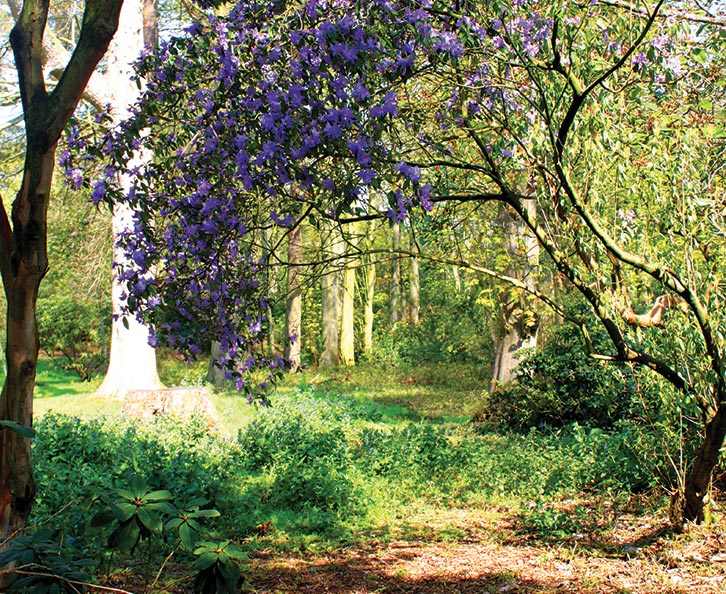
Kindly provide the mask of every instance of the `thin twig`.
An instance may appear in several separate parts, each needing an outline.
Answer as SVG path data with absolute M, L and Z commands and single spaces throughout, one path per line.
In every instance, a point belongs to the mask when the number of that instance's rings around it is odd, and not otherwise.
M 147 590 L 150 591 L 154 589 L 160 578 L 161 574 L 167 563 L 170 560 L 174 553 L 173 549 L 166 558 L 160 567 L 158 571 L 154 580 Z

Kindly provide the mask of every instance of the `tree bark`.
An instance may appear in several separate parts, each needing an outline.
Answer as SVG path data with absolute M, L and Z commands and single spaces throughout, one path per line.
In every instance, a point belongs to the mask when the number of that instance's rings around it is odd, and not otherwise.
M 372 355 L 373 349 L 374 308 L 373 308 L 375 292 L 376 276 L 376 266 L 375 262 L 371 256 L 367 254 L 364 270 L 365 291 L 364 298 L 364 318 L 363 331 L 362 352 L 367 355 Z M 371 222 L 367 233 L 366 242 L 369 247 L 372 245 L 374 225 Z
M 394 254 L 394 259 L 392 263 L 392 271 L 390 297 L 390 323 L 393 328 L 401 319 L 400 307 L 401 285 L 401 274 L 400 259 L 398 255 L 400 248 L 401 237 L 400 228 L 400 224 L 396 222 L 393 226 L 392 239 L 392 247 Z
M 302 226 L 299 224 L 291 230 L 288 236 L 288 258 L 287 281 L 285 337 L 285 357 L 289 362 L 291 371 L 297 371 L 301 364 L 301 337 L 302 315 L 302 245 Z
M 420 284 L 419 259 L 413 256 L 410 261 L 409 282 L 409 312 L 411 325 L 419 325 L 420 303 Z
M 107 373 L 96 393 L 98 397 L 123 399 L 130 390 L 157 390 L 163 387 L 157 372 L 155 349 L 149 344 L 150 328 L 132 315 L 124 315 L 126 287 L 118 278 L 118 269 L 115 269 L 112 286 L 112 318 L 110 355 Z M 109 47 L 108 58 L 108 70 L 103 76 L 107 101 L 111 105 L 112 117 L 116 123 L 127 117 L 131 105 L 137 100 L 138 90 L 131 80 L 133 62 L 140 54 L 144 44 L 147 27 L 153 26 L 153 12 L 149 12 L 147 0 L 126 0 L 122 9 L 117 33 Z M 118 238 L 133 228 L 133 213 L 127 205 L 115 205 L 113 214 L 112 225 L 114 241 L 114 261 L 128 264 L 128 257 L 118 245 Z M 125 175 L 118 181 L 124 188 L 130 188 L 134 180 Z M 134 158 L 139 161 L 145 158 L 142 151 Z
M 704 520 L 704 511 L 714 469 L 718 463 L 726 434 L 726 410 L 723 405 L 720 405 L 715 415 L 705 426 L 705 436 L 697 452 L 686 478 L 684 486 L 683 520 L 699 523 Z M 719 401 L 723 402 L 726 399 L 722 396 Z
M 494 334 L 495 342 L 495 356 L 490 390 L 495 390 L 499 385 L 507 383 L 513 379 L 522 351 L 536 346 L 539 323 L 536 314 L 527 310 L 535 304 L 528 303 L 521 290 L 510 288 L 502 292 L 500 323 Z M 527 287 L 534 289 L 536 285 L 536 272 L 539 260 L 539 245 L 537 240 L 520 218 L 512 216 L 502 204 L 498 220 L 505 231 L 504 245 L 511 263 L 506 275 L 512 277 L 519 274 Z M 534 200 L 530 201 L 527 206 L 533 219 L 536 214 Z
M 216 386 L 222 386 L 225 382 L 225 371 L 216 363 L 221 355 L 221 346 L 219 341 L 212 341 L 210 347 L 210 359 L 207 374 L 205 379 L 209 383 Z
M 43 41 L 49 6 L 48 0 L 25 0 L 10 37 L 17 69 L 25 123 L 26 153 L 22 182 L 12 207 L 12 228 L 4 208 L 0 205 L 0 270 L 7 299 L 7 374 L 0 399 L 0 419 L 28 427 L 32 425 L 32 402 L 39 348 L 39 341 L 35 311 L 39 285 L 48 268 L 47 237 L 47 216 L 57 143 L 81 96 L 96 66 L 102 57 L 117 27 L 122 0 L 87 0 L 78 43 L 52 94 L 45 89 Z M 24 530 L 37 488 L 32 475 L 29 440 L 9 428 L 0 428 L 0 540 Z M 0 578 L 0 589 L 4 587 L 4 578 Z
M 322 286 L 322 325 L 324 344 L 324 349 L 319 363 L 324 366 L 337 366 L 340 362 L 339 325 L 339 273 L 337 259 L 331 263 L 326 264 L 323 270 L 321 282 Z M 338 230 L 331 224 L 323 227 L 323 259 L 334 259 L 338 254 L 340 241 L 337 237 Z
M 354 321 L 355 295 L 355 286 L 356 278 L 355 263 L 353 259 L 350 255 L 354 244 L 355 238 L 351 236 L 348 248 L 349 255 L 345 260 L 345 265 L 343 273 L 342 296 L 340 337 L 340 352 L 341 362 L 347 366 L 353 366 L 355 363 L 355 344 Z

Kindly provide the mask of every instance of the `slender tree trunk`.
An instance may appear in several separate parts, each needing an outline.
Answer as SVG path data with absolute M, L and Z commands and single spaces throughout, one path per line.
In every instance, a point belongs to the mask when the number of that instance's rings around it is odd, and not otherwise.
M 295 371 L 301 366 L 301 337 L 302 315 L 302 250 L 303 244 L 302 225 L 298 224 L 288 235 L 288 258 L 287 281 L 285 339 L 285 358 L 290 362 L 291 370 Z
M 462 285 L 460 272 L 458 266 L 452 266 L 452 274 L 454 281 L 455 290 L 459 293 L 462 291 Z
M 491 390 L 512 380 L 522 351 L 536 346 L 538 327 L 538 318 L 535 312 L 529 310 L 535 306 L 520 290 L 509 288 L 502 292 L 500 325 L 495 334 L 495 355 L 492 375 Z M 505 230 L 504 244 L 512 264 L 507 272 L 509 276 L 519 275 L 529 287 L 534 288 L 536 284 L 536 275 L 539 259 L 539 243 L 520 218 L 511 215 L 502 204 L 500 208 L 499 221 Z M 529 201 L 528 206 L 532 219 L 536 214 L 534 201 Z
M 714 469 L 719 461 L 726 434 L 726 408 L 721 405 L 712 419 L 706 424 L 704 440 L 699 448 L 688 472 L 685 481 L 682 519 L 699 523 L 704 520 L 704 511 Z M 726 395 L 720 395 L 720 402 L 726 401 Z
M 158 0 L 143 0 L 143 6 L 142 10 L 143 20 L 143 37 L 144 45 L 148 46 L 152 46 L 158 43 L 159 32 L 158 23 Z
M 339 325 L 339 278 L 338 261 L 336 260 L 325 265 L 322 274 L 322 325 L 324 344 L 324 348 L 321 358 L 320 364 L 324 366 L 337 366 L 340 362 Z M 333 258 L 338 255 L 340 242 L 337 236 L 338 230 L 331 224 L 326 226 L 322 229 L 323 235 L 323 259 Z
M 222 386 L 225 381 L 225 372 L 220 366 L 216 364 L 217 361 L 221 355 L 221 346 L 219 341 L 212 341 L 210 347 L 210 359 L 206 376 L 206 381 L 215 386 Z
M 399 223 L 394 223 L 392 237 L 392 247 L 394 254 L 394 259 L 392 263 L 392 275 L 390 295 L 390 323 L 393 328 L 401 319 L 400 307 L 401 285 L 401 274 L 400 259 L 398 255 L 400 248 L 401 236 Z
M 32 425 L 33 396 L 39 348 L 36 308 L 39 285 L 48 268 L 47 237 L 47 214 L 58 139 L 77 105 L 95 67 L 103 55 L 117 26 L 121 0 L 87 0 L 81 33 L 76 49 L 65 70 L 65 74 L 50 94 L 46 90 L 43 69 L 43 41 L 49 2 L 41 0 L 26 0 L 10 37 L 16 64 L 25 122 L 26 154 L 22 181 L 12 209 L 12 228 L 0 201 L 0 271 L 7 300 L 7 374 L 0 398 L 0 420 L 28 427 Z M 24 529 L 31 510 L 36 488 L 32 474 L 29 440 L 10 428 L 0 426 L 0 541 Z M 4 588 L 8 577 L 0 575 L 0 589 Z
M 341 320 L 340 337 L 340 350 L 341 362 L 347 366 L 353 366 L 355 362 L 354 310 L 355 304 L 355 285 L 356 279 L 354 259 L 349 256 L 345 260 L 345 265 L 343 274 L 342 295 Z M 353 250 L 355 238 L 351 237 L 348 249 L 349 254 Z
M 420 307 L 420 283 L 419 260 L 416 256 L 410 259 L 409 284 L 409 302 L 410 322 L 414 325 L 418 325 L 419 321 Z
M 161 389 L 162 385 L 157 372 L 155 349 L 149 344 L 150 330 L 148 326 L 140 322 L 132 315 L 124 315 L 126 288 L 119 280 L 117 268 L 114 272 L 112 288 L 112 310 L 111 345 L 108 371 L 96 394 L 102 397 L 123 399 L 129 391 Z M 149 4 L 153 9 L 153 2 L 148 3 L 144 0 L 126 0 L 122 9 L 117 33 L 109 47 L 108 60 L 108 70 L 104 76 L 114 119 L 119 122 L 128 115 L 129 108 L 137 98 L 138 90 L 130 80 L 132 73 L 132 63 L 139 55 L 144 45 L 145 26 L 154 27 L 155 13 L 149 11 Z M 133 212 L 127 205 L 115 205 L 112 222 L 114 244 L 114 261 L 127 263 L 128 257 L 117 244 L 119 238 L 133 228 Z M 119 183 L 128 189 L 134 181 L 123 175 Z M 134 158 L 140 160 L 144 158 L 143 151 Z
M 367 355 L 371 355 L 373 350 L 374 303 L 376 276 L 376 265 L 371 255 L 364 256 L 367 261 L 364 270 L 364 313 L 363 336 L 362 352 Z M 371 223 L 368 228 L 366 240 L 367 246 L 372 246 L 374 224 Z

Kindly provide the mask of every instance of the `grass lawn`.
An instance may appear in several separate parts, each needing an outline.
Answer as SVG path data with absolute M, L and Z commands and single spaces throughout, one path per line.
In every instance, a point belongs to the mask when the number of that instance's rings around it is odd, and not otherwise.
M 383 365 L 363 364 L 355 367 L 324 370 L 309 369 L 295 375 L 287 376 L 271 399 L 274 407 L 275 397 L 292 396 L 300 389 L 312 390 L 323 398 L 328 394 L 350 398 L 356 405 L 373 407 L 386 423 L 397 423 L 424 420 L 447 423 L 461 422 L 470 417 L 487 382 L 481 375 L 482 370 L 472 365 L 434 365 L 427 367 L 392 367 Z M 98 377 L 88 382 L 82 382 L 75 373 L 63 369 L 51 358 L 40 358 L 38 368 L 34 404 L 34 415 L 38 418 L 50 410 L 84 418 L 100 415 L 112 415 L 121 413 L 122 402 L 92 396 L 103 378 Z M 232 389 L 214 391 L 213 401 L 223 424 L 233 436 L 255 415 L 255 408 L 247 403 L 246 398 Z M 206 366 L 205 362 L 185 363 L 167 355 L 159 360 L 160 377 L 166 386 L 202 385 Z

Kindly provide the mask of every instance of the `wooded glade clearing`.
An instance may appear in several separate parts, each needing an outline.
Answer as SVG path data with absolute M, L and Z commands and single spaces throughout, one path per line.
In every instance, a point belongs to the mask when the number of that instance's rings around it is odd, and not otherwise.
M 322 534 L 327 542 L 357 541 L 406 514 L 417 505 L 485 510 L 510 496 L 506 509 L 528 504 L 521 526 L 545 539 L 600 535 L 609 509 L 646 492 L 667 514 L 674 534 L 694 525 L 718 525 L 718 482 L 726 425 L 723 315 L 723 19 L 719 7 L 669 3 L 388 0 L 190 2 L 8 1 L 4 19 L 15 61 L 2 64 L 18 81 L 5 83 L 8 106 L 3 188 L 16 199 L 0 212 L 0 265 L 7 304 L 6 371 L 0 410 L 1 586 L 71 592 L 92 580 L 69 559 L 93 551 L 112 577 L 113 551 L 134 560 L 147 545 L 149 568 L 167 547 L 189 557 L 196 592 L 236 592 L 240 565 L 269 534 Z M 94 401 L 79 395 L 84 419 L 100 399 L 125 400 L 124 416 L 164 417 L 175 409 L 204 413 L 191 421 L 74 420 L 49 414 L 32 423 L 40 349 L 96 387 Z M 402 392 L 417 385 L 415 400 L 383 399 L 376 389 L 391 389 L 393 376 Z M 231 415 L 210 405 L 209 388 L 238 403 Z M 345 388 L 361 360 L 366 371 L 361 394 Z M 48 482 L 56 475 L 76 484 L 66 493 Z M 204 363 L 183 365 L 175 353 Z

